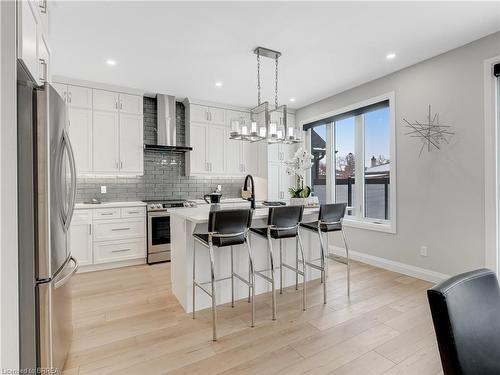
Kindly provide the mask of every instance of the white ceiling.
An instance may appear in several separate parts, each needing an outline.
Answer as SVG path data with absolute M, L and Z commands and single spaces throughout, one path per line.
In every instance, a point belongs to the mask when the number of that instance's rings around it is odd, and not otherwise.
M 400 69 L 500 30 L 500 2 L 291 2 L 152 2 L 128 1 L 98 2 L 52 1 L 50 24 L 53 74 L 141 89 L 154 93 L 161 93 L 250 107 L 256 104 L 256 61 L 252 51 L 258 45 L 281 51 L 283 55 L 280 59 L 280 102 L 297 108 Z M 264 98 L 272 101 L 274 68 L 272 60 L 266 59 L 262 65 Z M 117 60 L 116 66 L 110 67 L 104 62 L 109 58 Z M 389 61 L 384 57 L 394 51 L 398 57 Z M 223 82 L 223 87 L 214 87 L 217 81 Z M 288 102 L 293 96 L 295 103 Z

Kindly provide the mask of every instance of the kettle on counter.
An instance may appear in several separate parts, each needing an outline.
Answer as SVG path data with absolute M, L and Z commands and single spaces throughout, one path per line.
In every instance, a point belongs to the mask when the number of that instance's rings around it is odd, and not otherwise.
M 220 203 L 222 195 L 221 190 L 221 185 L 218 185 L 216 190 L 214 192 L 207 194 L 204 195 L 203 198 L 207 204 L 216 204 Z

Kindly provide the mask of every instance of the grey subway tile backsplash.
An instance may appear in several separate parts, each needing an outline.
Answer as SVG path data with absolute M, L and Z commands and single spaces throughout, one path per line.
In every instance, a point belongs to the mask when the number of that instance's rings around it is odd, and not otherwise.
M 144 155 L 144 175 L 136 177 L 119 177 L 115 178 L 105 177 L 95 177 L 77 178 L 77 202 L 84 202 L 96 197 L 104 202 L 109 201 L 125 201 L 175 199 L 197 199 L 202 198 L 204 194 L 213 191 L 218 184 L 222 185 L 223 197 L 239 197 L 240 189 L 243 184 L 243 179 L 227 178 L 216 178 L 196 176 L 190 177 L 184 175 L 185 154 L 161 153 L 147 151 Z M 157 144 L 157 107 L 155 98 L 144 97 L 144 143 Z M 185 145 L 185 109 L 183 104 L 178 102 L 176 109 L 177 116 L 176 120 L 177 144 Z M 107 186 L 107 194 L 100 194 L 102 184 Z

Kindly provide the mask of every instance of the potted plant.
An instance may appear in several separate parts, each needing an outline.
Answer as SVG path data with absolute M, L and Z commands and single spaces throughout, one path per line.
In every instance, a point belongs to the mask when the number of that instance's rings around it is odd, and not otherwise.
M 317 197 L 311 197 L 311 188 L 308 186 L 304 186 L 304 180 L 306 171 L 310 169 L 313 165 L 312 161 L 314 156 L 301 146 L 295 153 L 291 160 L 285 161 L 287 175 L 295 175 L 297 183 L 296 187 L 290 187 L 288 191 L 289 191 L 291 197 L 290 204 L 295 205 L 302 205 L 309 206 L 318 204 L 318 200 Z

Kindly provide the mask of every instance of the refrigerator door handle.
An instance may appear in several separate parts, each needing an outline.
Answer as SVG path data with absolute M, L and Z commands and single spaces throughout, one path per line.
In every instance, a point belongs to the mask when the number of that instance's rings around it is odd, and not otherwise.
M 61 140 L 60 151 L 57 170 L 58 175 L 56 187 L 58 190 L 57 194 L 59 201 L 61 218 L 63 223 L 64 229 L 67 232 L 69 228 L 73 214 L 76 196 L 76 172 L 74 155 L 67 131 L 63 129 L 63 133 Z M 63 174 L 62 175 L 63 167 L 64 148 L 66 149 L 69 161 L 71 176 L 71 187 L 68 205 L 67 212 L 64 212 L 64 208 L 63 195 L 60 186 L 62 184 Z
M 79 266 L 77 260 L 72 256 L 71 256 L 68 263 L 73 262 L 74 266 L 72 270 L 67 274 L 58 280 L 54 278 L 54 287 L 55 289 L 59 288 L 65 284 L 76 272 L 77 271 Z
M 69 135 L 65 129 L 63 132 L 63 136 L 65 139 L 65 143 L 68 151 L 68 155 L 70 164 L 71 174 L 71 188 L 70 201 L 68 204 L 68 212 L 66 216 L 66 221 L 65 226 L 67 231 L 68 230 L 73 217 L 76 198 L 77 189 L 76 172 L 76 167 L 74 153 L 71 143 Z

